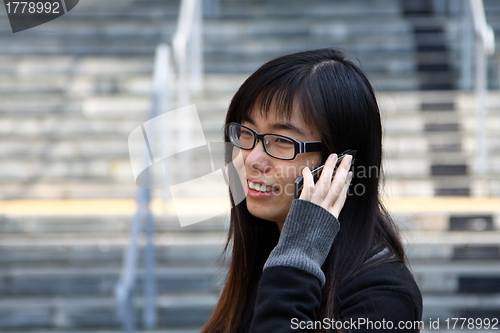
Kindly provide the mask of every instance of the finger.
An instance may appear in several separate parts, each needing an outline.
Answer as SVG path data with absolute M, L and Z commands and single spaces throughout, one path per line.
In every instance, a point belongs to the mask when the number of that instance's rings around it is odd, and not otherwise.
M 327 201 L 327 204 L 332 205 L 340 194 L 342 193 L 343 189 L 348 177 L 350 166 L 352 159 L 352 155 L 348 155 L 343 158 L 341 163 L 337 169 L 335 176 L 331 184 L 329 191 L 325 197 L 325 201 Z
M 312 193 L 314 189 L 314 181 L 313 176 L 309 168 L 305 167 L 302 171 L 303 181 L 303 187 L 300 197 L 299 195 L 299 199 L 308 200 L 312 199 L 311 198 Z
M 313 194 L 313 198 L 318 201 L 323 201 L 330 187 L 332 179 L 331 178 L 335 165 L 337 161 L 337 154 L 331 154 L 328 158 L 324 166 L 320 177 L 318 181 L 315 186 L 315 189 Z
M 333 205 L 329 211 L 338 219 L 338 218 L 347 198 L 347 192 L 349 188 L 352 178 L 352 172 L 349 172 L 346 182 L 340 194 L 333 204 Z

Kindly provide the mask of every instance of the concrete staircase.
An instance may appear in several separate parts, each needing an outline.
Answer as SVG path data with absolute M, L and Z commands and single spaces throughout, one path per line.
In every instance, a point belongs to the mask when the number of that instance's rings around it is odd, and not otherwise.
M 0 324 L 3 332 L 12 330 L 17 332 L 43 328 L 63 330 L 115 328 L 119 327 L 115 314 L 115 302 L 113 296 L 113 289 L 119 275 L 123 250 L 128 242 L 129 215 L 70 216 L 58 215 L 3 217 L 1 225 L 1 249 L 0 292 L 2 296 L 0 302 Z M 200 326 L 206 321 L 218 294 L 223 268 L 214 265 L 219 255 L 225 225 L 219 221 L 206 222 L 192 227 L 180 228 L 178 221 L 170 216 L 160 216 L 156 221 L 157 239 L 158 310 L 159 322 L 166 332 L 190 332 Z M 141 272 L 139 272 L 138 294 L 141 289 Z M 142 299 L 138 296 L 137 306 L 141 307 Z
M 160 41 L 171 41 L 179 3 L 156 0 L 84 0 L 68 14 L 52 22 L 18 34 L 12 34 L 6 20 L 0 23 L 0 198 L 0 247 L 0 332 L 118 332 L 119 326 L 114 315 L 113 287 L 118 278 L 137 191 L 131 172 L 127 143 L 128 134 L 146 119 L 150 103 L 151 79 L 154 48 Z M 405 19 L 398 0 L 319 1 L 227 1 L 222 1 L 220 18 L 206 18 L 204 29 L 206 70 L 205 91 L 194 98 L 207 141 L 222 139 L 222 123 L 231 97 L 247 75 L 267 60 L 290 52 L 329 46 L 343 48 L 351 58 L 358 59 L 377 89 L 384 123 L 386 190 L 389 197 L 421 197 L 392 202 L 389 206 L 406 239 L 412 266 L 425 298 L 425 316 L 444 318 L 453 316 L 498 314 L 498 256 L 499 204 L 494 202 L 427 199 L 439 194 L 465 194 L 460 190 L 466 188 L 472 196 L 484 185 L 470 173 L 475 149 L 472 96 L 467 94 L 418 91 L 421 83 L 411 21 Z M 173 211 L 159 209 L 155 211 L 158 255 L 158 313 L 162 332 L 194 333 L 203 325 L 216 301 L 225 266 L 215 266 L 227 229 L 227 215 L 181 229 Z M 490 96 L 489 143 L 491 177 L 488 181 L 492 195 L 500 195 L 499 151 L 500 101 L 499 95 L 493 92 Z M 444 163 L 463 166 L 468 170 L 466 175 L 437 174 L 433 170 Z M 449 104 L 451 99 L 455 107 L 437 112 L 434 107 Z M 496 3 L 486 1 L 487 8 L 494 8 Z M 139 281 L 137 307 L 141 306 Z M 174 160 L 171 169 L 180 169 Z M 198 201 L 192 207 L 204 207 Z

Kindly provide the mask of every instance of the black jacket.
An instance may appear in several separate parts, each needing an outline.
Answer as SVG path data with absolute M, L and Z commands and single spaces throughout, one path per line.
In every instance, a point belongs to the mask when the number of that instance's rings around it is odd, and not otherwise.
M 338 305 L 341 319 L 346 332 L 419 332 L 419 328 L 424 328 L 413 323 L 421 321 L 422 315 L 422 300 L 420 292 L 410 272 L 404 264 L 397 262 L 389 262 L 376 265 L 363 270 L 339 290 L 338 295 L 339 301 Z M 296 332 L 314 332 L 314 323 L 317 319 L 315 313 L 321 303 L 321 290 L 320 281 L 313 275 L 292 267 L 271 267 L 264 270 L 258 288 L 250 333 L 257 333 L 271 332 L 275 333 Z M 335 324 L 329 318 L 320 321 L 324 328 L 333 328 Z M 400 322 L 411 328 L 399 329 Z
M 373 263 L 359 272 L 337 292 L 340 317 L 336 322 L 332 318 L 316 319 L 316 313 L 321 303 L 321 290 L 325 282 L 325 278 L 321 268 L 340 226 L 336 218 L 323 208 L 308 201 L 294 200 L 281 234 L 279 243 L 269 256 L 258 284 L 252 289 L 247 306 L 247 311 L 238 332 L 262 333 L 313 332 L 320 327 L 329 329 L 334 333 L 336 325 L 341 325 L 345 332 L 419 332 L 422 327 L 422 300 L 420 291 L 407 267 L 398 261 L 384 262 L 377 264 Z

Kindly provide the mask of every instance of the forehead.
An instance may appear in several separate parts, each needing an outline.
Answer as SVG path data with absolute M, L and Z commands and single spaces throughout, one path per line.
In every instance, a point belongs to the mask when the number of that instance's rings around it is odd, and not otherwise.
M 243 120 L 252 120 L 257 121 L 260 123 L 270 123 L 277 122 L 288 123 L 299 124 L 303 123 L 303 118 L 299 111 L 294 107 L 290 114 L 286 114 L 282 112 L 278 112 L 275 107 L 270 107 L 269 110 L 264 110 L 258 105 L 254 105 L 243 118 Z
M 296 102 L 288 114 L 284 112 L 279 112 L 272 104 L 266 111 L 259 106 L 259 103 L 256 103 L 243 118 L 242 122 L 248 122 L 258 127 L 260 131 L 270 132 L 278 130 L 287 130 L 299 137 L 313 139 L 320 141 L 321 137 L 317 128 L 307 124 L 304 120 L 304 115 L 299 109 Z

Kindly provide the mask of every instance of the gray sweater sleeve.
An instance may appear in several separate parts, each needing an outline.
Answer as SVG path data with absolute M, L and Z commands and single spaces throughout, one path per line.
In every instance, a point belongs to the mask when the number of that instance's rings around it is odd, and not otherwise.
M 335 238 L 340 228 L 340 223 L 332 214 L 322 207 L 309 201 L 297 199 L 294 199 L 281 232 L 280 239 L 276 247 L 274 248 L 265 264 L 264 269 L 269 267 L 280 266 L 294 267 L 309 273 L 317 277 L 320 281 L 322 287 L 325 283 L 325 276 L 321 268 L 329 252 Z

